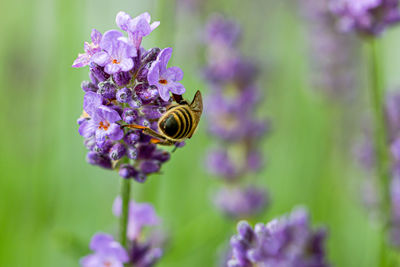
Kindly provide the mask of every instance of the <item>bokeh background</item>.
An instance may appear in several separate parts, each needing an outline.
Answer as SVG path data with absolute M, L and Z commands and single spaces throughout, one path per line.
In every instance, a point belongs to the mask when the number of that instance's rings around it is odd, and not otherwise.
M 243 29 L 242 51 L 246 55 L 257 59 L 263 69 L 258 83 L 267 97 L 258 111 L 268 116 L 272 123 L 272 133 L 259 144 L 268 162 L 265 170 L 257 175 L 258 182 L 269 190 L 272 201 L 270 207 L 255 220 L 265 222 L 301 204 L 308 206 L 314 225 L 325 225 L 330 232 L 327 246 L 329 258 L 334 266 L 377 266 L 379 239 L 377 225 L 361 204 L 360 184 L 366 174 L 358 168 L 351 148 L 363 131 L 363 119 L 368 118 L 367 99 L 365 85 L 367 78 L 364 69 L 364 47 L 360 45 L 355 49 L 360 55 L 357 92 L 351 100 L 341 101 L 321 95 L 310 83 L 311 73 L 308 62 L 306 25 L 300 15 L 297 1 L 256 0 L 252 1 L 226 0 L 207 1 L 125 0 L 106 1 L 84 0 L 21 0 L 0 2 L 0 118 L 2 130 L 0 134 L 0 266 L 78 266 L 78 259 L 88 253 L 88 242 L 96 231 L 117 232 L 117 221 L 111 212 L 112 203 L 119 190 L 119 178 L 117 174 L 85 163 L 85 151 L 76 121 L 82 111 L 83 92 L 80 88 L 81 81 L 87 79 L 88 69 L 73 69 L 71 65 L 94 27 L 102 32 L 115 27 L 115 14 L 122 9 L 134 16 L 146 11 L 162 24 L 143 44 L 146 48 L 172 46 L 174 50 L 172 63 L 185 71 L 184 83 L 189 99 L 198 88 L 206 95 L 208 90 L 200 71 L 204 63 L 204 40 L 201 33 L 210 14 L 220 12 L 238 21 Z M 229 237 L 235 230 L 235 224 L 218 214 L 210 200 L 210 195 L 220 183 L 208 175 L 204 166 L 204 155 L 211 142 L 203 120 L 195 137 L 183 148 L 174 153 L 169 163 L 163 166 L 162 174 L 153 176 L 144 184 L 133 184 L 133 197 L 136 201 L 153 203 L 171 240 L 159 265 L 163 267 L 195 266 L 214 266 Z M 400 30 L 389 30 L 381 42 L 387 88 L 395 88 L 400 84 L 398 72 L 400 65 Z

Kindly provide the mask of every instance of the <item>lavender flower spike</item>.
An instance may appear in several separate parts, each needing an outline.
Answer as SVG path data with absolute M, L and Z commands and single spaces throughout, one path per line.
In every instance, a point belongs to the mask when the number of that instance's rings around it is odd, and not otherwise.
M 205 100 L 207 107 L 205 114 L 208 118 L 208 129 L 211 135 L 217 139 L 217 145 L 211 149 L 206 158 L 207 171 L 225 182 L 225 187 L 215 194 L 214 201 L 217 207 L 225 214 L 233 219 L 246 218 L 260 214 L 269 204 L 267 192 L 252 185 L 250 179 L 245 179 L 250 175 L 256 173 L 263 167 L 264 160 L 259 149 L 260 140 L 265 134 L 268 128 L 267 120 L 258 118 L 257 106 L 261 103 L 262 91 L 255 83 L 258 72 L 257 64 L 250 59 L 244 57 L 238 47 L 241 35 L 240 26 L 233 20 L 227 19 L 220 15 L 215 15 L 210 18 L 206 28 L 207 54 L 204 75 L 209 85 L 210 91 Z
M 90 245 L 90 249 L 94 251 L 94 253 L 83 258 L 80 262 L 82 267 L 123 267 L 129 260 L 128 254 L 122 246 L 118 242 L 114 240 L 112 236 L 107 234 L 99 233 L 94 235 L 91 241 Z
M 154 22 L 150 24 L 151 18 L 150 14 L 146 12 L 141 14 L 133 19 L 125 12 L 122 11 L 117 14 L 116 19 L 116 23 L 121 30 L 128 32 L 129 41 L 134 45 L 136 49 L 139 49 L 141 44 L 142 38 L 148 35 L 161 24 L 159 21 Z
M 228 267 L 276 266 L 293 267 L 303 266 L 312 267 L 326 267 L 330 265 L 326 262 L 324 244 L 326 234 L 324 229 L 319 229 L 313 230 L 310 226 L 307 212 L 303 209 L 296 209 L 288 216 L 276 219 L 266 224 L 259 223 L 253 228 L 245 221 L 239 222 L 237 228 L 238 233 L 231 238 L 232 253 L 233 257 L 228 262 Z
M 160 145 L 152 144 L 151 137 L 140 130 L 132 129 L 125 126 L 133 124 L 149 127 L 158 132 L 158 120 L 172 102 L 169 93 L 181 94 L 186 90 L 179 82 L 183 76 L 182 70 L 178 67 L 166 68 L 172 52 L 171 48 L 161 49 L 157 47 L 146 49 L 140 46 L 141 38 L 148 35 L 160 24 L 156 22 L 150 23 L 151 19 L 149 13 L 144 13 L 133 19 L 122 11 L 117 16 L 117 24 L 124 32 L 113 30 L 106 31 L 102 37 L 95 32 L 93 39 L 98 48 L 95 52 L 91 51 L 89 81 L 82 82 L 81 87 L 85 93 L 83 106 L 84 112 L 78 121 L 80 135 L 85 138 L 85 144 L 88 150 L 86 159 L 90 164 L 117 171 L 121 177 L 143 183 L 153 173 L 159 172 L 162 166 L 170 157 L 170 152 L 160 149 Z
M 148 203 L 137 203 L 133 201 L 130 201 L 129 206 L 129 214 L 127 235 L 129 240 L 134 240 L 138 238 L 142 231 L 142 228 L 146 226 L 152 226 L 157 225 L 161 222 L 155 211 L 153 206 Z M 122 216 L 121 215 L 122 207 L 122 201 L 121 197 L 117 197 L 114 202 L 113 207 L 113 214 L 118 217 Z
M 128 71 L 133 68 L 134 64 L 132 57 L 136 57 L 137 53 L 136 49 L 131 45 L 128 42 L 121 32 L 114 30 L 110 30 L 105 33 L 100 43 L 100 48 L 105 51 L 102 51 L 93 55 L 92 60 L 94 62 L 100 66 L 105 67 L 104 71 L 109 74 L 114 74 L 121 71 Z
M 85 53 L 81 54 L 79 54 L 77 58 L 73 63 L 72 67 L 78 68 L 81 67 L 85 66 L 89 64 L 93 55 L 101 51 L 100 44 L 102 38 L 102 34 L 98 31 L 96 29 L 92 29 L 91 37 L 92 43 L 85 42 L 84 45 L 84 49 Z
M 400 21 L 399 1 L 397 0 L 330 0 L 330 7 L 332 11 L 338 18 L 339 29 L 346 32 L 354 30 L 358 31 L 360 33 L 368 35 L 378 35 L 384 31 L 387 27 L 397 23 Z
M 183 86 L 179 81 L 183 79 L 183 71 L 178 67 L 171 67 L 167 69 L 167 65 L 172 53 L 172 48 L 164 48 L 157 57 L 157 61 L 150 68 L 147 76 L 149 84 L 157 87 L 159 92 L 160 97 L 165 101 L 169 101 L 169 92 L 179 95 L 181 95 L 185 92 L 185 88 Z

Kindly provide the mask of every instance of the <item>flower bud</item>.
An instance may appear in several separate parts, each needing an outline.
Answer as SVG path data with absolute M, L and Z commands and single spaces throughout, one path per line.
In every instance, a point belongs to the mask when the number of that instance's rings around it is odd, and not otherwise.
M 124 178 L 127 179 L 132 178 L 137 176 L 138 174 L 137 170 L 132 166 L 128 164 L 122 164 L 119 169 L 119 175 Z
M 151 105 L 147 105 L 142 108 L 142 112 L 147 119 L 151 120 L 160 118 L 162 115 L 161 109 L 159 107 Z
M 116 97 L 117 101 L 121 102 L 122 103 L 126 103 L 130 100 L 132 99 L 132 93 L 131 89 L 125 87 L 117 91 Z
M 163 163 L 169 160 L 171 155 L 170 154 L 169 152 L 162 150 L 157 150 L 152 154 L 152 158 L 155 160 L 160 161 L 158 162 Z
M 110 99 L 115 99 L 116 95 L 116 87 L 113 83 L 109 81 L 107 81 L 99 83 L 99 88 L 97 92 L 97 93 L 101 95 L 105 98 Z
M 130 159 L 134 159 L 133 160 L 137 158 L 137 151 L 136 147 L 132 146 L 129 146 L 127 149 L 126 153 L 128 158 Z
M 100 154 L 108 154 L 108 153 L 112 146 L 112 142 L 110 140 L 106 140 L 102 142 L 96 142 L 92 150 L 93 151 Z
M 110 159 L 113 160 L 118 160 L 125 155 L 126 151 L 126 150 L 124 145 L 120 143 L 117 143 L 111 147 L 109 154 Z
M 143 104 L 147 104 L 154 100 L 158 97 L 159 94 L 157 88 L 156 88 L 147 84 L 138 84 L 134 89 L 137 95 L 142 102 Z
M 122 117 L 124 121 L 128 124 L 133 124 L 135 120 L 136 120 L 138 116 L 138 112 L 136 110 L 129 108 L 125 108 L 123 111 Z
M 96 64 L 92 64 L 90 70 L 94 77 L 100 82 L 106 81 L 110 76 L 110 75 L 104 72 L 104 68 Z
M 136 131 L 135 132 L 131 132 L 125 135 L 124 140 L 128 145 L 134 145 L 138 142 L 140 138 L 140 134 Z
M 113 75 L 113 79 L 115 83 L 119 86 L 123 86 L 127 85 L 130 81 L 131 80 L 131 76 L 129 72 L 119 72 L 114 74 Z
M 160 165 L 157 161 L 149 160 L 145 160 L 140 163 L 140 169 L 143 173 L 148 174 L 158 172 L 160 169 Z
M 147 179 L 147 178 L 146 174 L 142 173 L 143 172 L 139 172 L 133 177 L 134 179 L 134 180 L 140 183 L 142 183 L 146 181 Z
M 138 159 L 152 159 L 152 156 L 156 149 L 156 145 L 152 144 L 143 144 L 145 145 L 140 145 L 138 148 Z
M 155 60 L 160 52 L 161 51 L 160 48 L 156 47 L 148 50 L 146 54 L 145 53 L 142 59 L 142 64 L 146 64 Z
M 83 81 L 81 84 L 81 87 L 83 91 L 88 92 L 96 92 L 98 89 L 96 85 L 91 82 L 87 81 Z
M 102 155 L 92 151 L 89 151 L 86 158 L 88 163 L 99 166 L 106 169 L 111 169 L 112 167 L 112 165 L 110 159 L 107 158 Z

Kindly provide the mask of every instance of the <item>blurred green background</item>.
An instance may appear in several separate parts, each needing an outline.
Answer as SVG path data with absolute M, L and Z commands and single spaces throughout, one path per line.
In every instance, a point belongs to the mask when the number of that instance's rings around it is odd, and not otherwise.
M 82 80 L 87 79 L 88 69 L 73 69 L 71 65 L 77 54 L 83 51 L 83 42 L 89 40 L 90 32 L 94 27 L 103 32 L 116 26 L 114 20 L 117 12 L 123 10 L 134 16 L 146 11 L 162 24 L 144 43 L 144 48 L 174 46 L 173 63 L 185 71 L 184 83 L 191 97 L 197 88 L 207 93 L 207 87 L 198 71 L 204 63 L 201 34 L 208 14 L 218 11 L 236 19 L 244 28 L 243 53 L 258 60 L 264 68 L 259 83 L 266 95 L 266 100 L 260 108 L 260 113 L 265 114 L 272 120 L 272 133 L 260 144 L 268 163 L 263 173 L 257 174 L 259 183 L 268 188 L 272 198 L 272 205 L 258 220 L 265 221 L 287 212 L 300 203 L 309 207 L 315 225 L 326 225 L 329 230 L 328 252 L 334 266 L 377 266 L 378 252 L 378 228 L 361 205 L 359 187 L 364 175 L 357 167 L 350 148 L 362 130 L 362 119 L 366 115 L 365 75 L 361 75 L 358 97 L 350 103 L 339 103 L 323 98 L 310 88 L 305 29 L 294 0 L 281 1 L 267 0 L 251 1 L 227 0 L 207 1 L 197 10 L 185 9 L 180 1 L 147 1 L 119 0 L 115 1 L 73 0 L 22 0 L 18 1 L 2 1 L 0 5 L 0 97 L 2 130 L 0 134 L 0 266 L 60 266 L 78 266 L 78 259 L 87 253 L 90 237 L 97 231 L 116 232 L 118 222 L 111 212 L 112 203 L 119 190 L 118 174 L 85 163 L 86 150 L 76 122 L 82 110 L 83 93 L 79 86 Z M 195 266 L 214 266 L 223 244 L 235 230 L 235 224 L 219 215 L 209 200 L 211 193 L 219 184 L 204 171 L 203 158 L 211 141 L 205 130 L 204 120 L 197 134 L 184 148 L 173 154 L 171 161 L 162 167 L 163 174 L 153 176 L 144 184 L 133 184 L 133 199 L 153 203 L 162 219 L 171 241 L 159 266 L 164 267 Z M 398 72 L 400 65 L 400 31 L 392 30 L 381 40 L 388 88 L 400 84 Z

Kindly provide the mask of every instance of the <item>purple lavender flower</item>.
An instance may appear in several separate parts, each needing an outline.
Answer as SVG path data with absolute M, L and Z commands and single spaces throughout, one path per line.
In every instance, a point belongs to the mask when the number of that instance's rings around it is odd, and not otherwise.
M 128 71 L 132 69 L 134 65 L 134 62 L 132 58 L 136 56 L 136 48 L 129 44 L 127 39 L 123 35 L 121 32 L 114 30 L 110 30 L 105 33 L 100 43 L 100 48 L 105 51 L 99 52 L 92 56 L 92 61 L 100 66 L 105 67 L 104 71 L 109 74 L 113 74 L 117 73 L 121 71 Z
M 117 101 L 122 102 L 120 103 L 125 103 L 129 102 L 130 99 L 132 99 L 132 93 L 131 89 L 125 87 L 118 91 L 118 93 L 116 95 Z
M 384 31 L 388 27 L 399 22 L 400 21 L 399 2 L 398 0 L 356 0 L 358 1 L 350 0 L 330 0 L 330 7 L 332 11 L 338 18 L 339 29 L 346 32 L 354 30 L 367 35 L 378 35 Z
M 120 115 L 114 110 L 106 106 L 101 105 L 95 109 L 93 116 L 90 120 L 87 120 L 82 123 L 79 128 L 79 132 L 83 137 L 88 138 L 95 135 L 97 144 L 104 142 L 107 137 L 114 141 L 118 141 L 123 137 L 124 133 L 119 124 L 115 123 L 121 119 Z
M 330 11 L 328 5 L 329 0 L 299 0 L 300 10 L 305 19 L 308 32 L 307 39 L 311 69 L 310 73 L 312 84 L 317 90 L 321 90 L 330 98 L 341 100 L 348 100 L 355 96 L 355 88 L 357 73 L 357 67 L 359 59 L 358 47 L 360 46 L 356 37 L 348 34 L 343 34 L 337 30 L 334 16 Z
M 143 227 L 160 225 L 160 218 L 156 215 L 153 205 L 146 203 L 137 203 L 133 201 L 130 201 L 129 206 L 127 238 L 131 241 L 129 253 L 130 258 L 129 263 L 136 267 L 151 267 L 159 260 L 163 253 L 162 249 L 159 247 L 163 246 L 164 240 L 164 234 L 161 232 L 157 232 L 153 228 L 151 234 L 144 239 L 143 233 Z M 113 214 L 118 217 L 121 216 L 122 202 L 121 198 L 117 197 L 114 202 L 113 207 Z
M 102 38 L 102 34 L 100 32 L 95 29 L 93 29 L 91 33 L 91 37 L 92 43 L 85 42 L 84 45 L 84 49 L 85 53 L 81 54 L 79 54 L 77 58 L 74 62 L 72 66 L 77 68 L 85 66 L 89 64 L 93 55 L 101 51 L 100 44 Z
M 82 267 L 121 267 L 125 266 L 146 267 L 154 266 L 163 254 L 161 247 L 165 244 L 165 234 L 159 229 L 152 229 L 151 233 L 145 234 L 143 230 L 147 226 L 155 226 L 159 224 L 160 220 L 151 204 L 145 203 L 137 203 L 131 200 L 129 204 L 128 225 L 128 229 L 127 236 L 129 240 L 128 251 L 125 250 L 111 235 L 100 233 L 94 235 L 90 243 L 90 248 L 94 253 L 85 257 L 81 261 Z M 113 212 L 117 217 L 121 216 L 122 210 L 122 201 L 120 197 L 116 197 L 113 206 Z
M 110 235 L 102 233 L 96 233 L 93 237 L 90 243 L 90 248 L 94 253 L 83 258 L 80 263 L 82 267 L 123 267 L 129 260 L 128 254 L 122 246 Z
M 319 229 L 313 230 L 310 226 L 307 212 L 303 209 L 296 209 L 290 215 L 276 219 L 266 224 L 259 223 L 253 228 L 245 221 L 239 222 L 237 228 L 238 233 L 231 238 L 231 245 L 233 258 L 229 260 L 227 266 L 232 267 L 272 266 L 299 267 L 297 266 L 318 267 L 329 266 L 326 260 L 325 254 L 324 243 L 326 234 L 324 229 Z
M 239 171 L 238 169 L 229 157 L 228 152 L 225 150 L 214 150 L 209 152 L 207 156 L 206 161 L 207 168 L 209 172 L 215 175 L 220 176 L 228 180 L 232 180 L 239 176 Z
M 178 67 L 171 67 L 167 69 L 167 65 L 170 58 L 172 54 L 172 48 L 164 48 L 160 53 L 157 58 L 156 62 L 150 67 L 147 78 L 148 78 L 149 84 L 157 87 L 161 98 L 165 101 L 169 101 L 169 92 L 179 95 L 181 95 L 185 92 L 185 88 L 183 86 L 179 81 L 183 79 L 183 71 Z
M 226 19 L 220 15 L 214 15 L 210 19 L 206 29 L 207 51 L 207 65 L 205 69 L 205 76 L 210 86 L 211 91 L 205 100 L 207 107 L 205 114 L 208 119 L 208 130 L 216 138 L 220 140 L 217 147 L 210 150 L 206 159 L 207 168 L 210 173 L 221 178 L 228 184 L 228 188 L 220 190 L 214 200 L 218 207 L 225 214 L 231 217 L 241 217 L 252 216 L 263 211 L 268 203 L 266 191 L 256 189 L 241 182 L 247 175 L 260 170 L 264 160 L 258 150 L 260 140 L 269 128 L 266 120 L 257 118 L 256 109 L 262 98 L 261 90 L 255 84 L 256 77 L 259 72 L 255 62 L 244 57 L 237 47 L 240 40 L 241 31 L 239 26 L 235 21 Z
M 163 253 L 162 249 L 157 247 L 152 247 L 151 244 L 139 244 L 135 243 L 132 248 L 131 253 L 132 263 L 134 266 L 141 267 L 150 267 L 155 265 L 161 257 Z
M 151 19 L 149 13 L 144 13 L 133 19 L 124 12 L 119 12 L 116 19 L 117 25 L 128 34 L 128 38 L 121 32 L 114 30 L 106 31 L 103 36 L 94 35 L 93 40 L 97 50 L 89 50 L 90 81 L 85 81 L 80 85 L 85 93 L 83 106 L 84 112 L 78 120 L 79 132 L 85 139 L 85 145 L 90 151 L 87 156 L 87 161 L 91 164 L 118 171 L 121 177 L 134 179 L 139 182 L 144 182 L 150 174 L 159 172 L 162 166 L 170 157 L 169 153 L 152 144 L 151 136 L 143 134 L 141 130 L 135 130 L 126 126 L 133 124 L 148 127 L 158 132 L 158 120 L 172 102 L 169 96 L 170 92 L 177 94 L 183 94 L 185 89 L 179 81 L 184 77 L 181 69 L 177 67 L 166 68 L 172 53 L 172 48 L 161 49 L 156 47 L 147 50 L 141 46 L 142 37 L 149 35 L 160 23 L 158 22 L 149 23 Z M 148 146 L 154 148 L 145 153 L 141 152 Z
M 234 46 L 238 42 L 241 35 L 241 30 L 239 25 L 233 20 L 226 19 L 226 18 L 219 14 L 213 14 L 209 19 L 206 28 L 206 38 L 208 42 L 217 43 L 221 43 L 227 46 Z
M 137 203 L 133 201 L 130 201 L 129 206 L 129 211 L 128 228 L 127 235 L 129 240 L 136 240 L 139 236 L 142 231 L 143 227 L 148 226 L 154 226 L 159 224 L 160 220 L 155 211 L 153 205 L 146 203 Z M 113 214 L 118 217 L 121 216 L 122 205 L 122 201 L 120 197 L 117 197 L 114 202 L 113 207 Z
M 400 91 L 395 91 L 390 93 L 389 93 L 386 99 L 385 108 L 387 135 L 386 140 L 391 153 L 391 174 L 389 186 L 391 201 L 391 211 L 389 223 L 390 231 L 390 239 L 393 246 L 400 247 L 400 141 L 399 137 L 400 129 L 400 111 L 399 107 L 400 101 Z M 377 213 L 380 215 L 378 208 L 381 200 L 377 187 L 371 177 L 368 177 L 368 181 L 366 178 L 363 194 L 364 203 L 372 214 Z M 369 171 L 373 170 L 376 166 L 374 149 L 372 145 L 371 135 L 368 133 L 363 144 L 358 150 L 363 152 L 357 155 L 358 159 L 365 168 Z
M 235 218 L 247 218 L 253 215 L 260 213 L 264 209 L 268 202 L 268 197 L 266 191 L 262 189 L 254 187 L 249 187 L 245 188 L 225 188 L 220 190 L 215 197 L 214 201 L 218 208 L 224 213 L 230 217 Z
M 126 13 L 121 11 L 117 14 L 116 19 L 116 23 L 121 30 L 128 32 L 129 40 L 138 50 L 141 44 L 142 38 L 148 35 L 161 24 L 159 21 L 154 22 L 150 24 L 151 18 L 150 14 L 146 12 L 141 14 L 133 19 Z
M 86 159 L 89 164 L 96 165 L 105 169 L 110 169 L 112 168 L 112 164 L 110 158 L 109 158 L 103 154 L 97 152 L 91 151 L 87 153 L 87 155 Z

